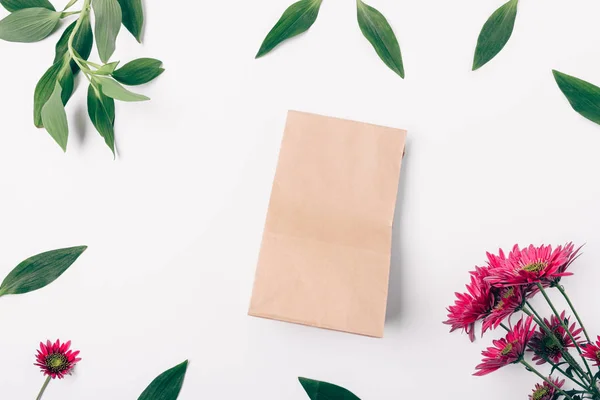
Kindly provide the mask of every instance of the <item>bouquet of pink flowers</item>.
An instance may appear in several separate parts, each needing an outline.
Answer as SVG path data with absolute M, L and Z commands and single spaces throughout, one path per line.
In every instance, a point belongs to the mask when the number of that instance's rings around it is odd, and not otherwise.
M 580 248 L 575 249 L 572 243 L 554 249 L 550 246 L 520 248 L 516 244 L 507 257 L 501 249 L 498 255 L 487 253 L 487 265 L 471 271 L 466 293 L 457 293 L 454 305 L 448 307 L 448 320 L 444 323 L 451 326 L 451 331 L 462 329 L 474 341 L 476 323 L 481 322 L 482 336 L 487 330 L 499 328 L 506 330 L 505 338 L 493 341 L 493 345 L 482 352 L 483 360 L 476 368 L 475 376 L 483 376 L 510 364 L 520 364 L 541 378 L 542 382 L 536 385 L 529 399 L 534 400 L 547 400 L 566 399 L 571 400 L 600 399 L 599 381 L 600 377 L 600 335 L 595 344 L 591 339 L 564 288 L 561 284 L 561 278 L 572 274 L 568 269 L 578 255 Z M 559 312 L 548 295 L 549 290 L 557 290 L 569 306 L 572 316 L 568 316 L 566 311 Z M 553 313 L 546 319 L 531 305 L 531 299 L 537 295 L 542 296 Z M 539 366 L 546 363 L 551 369 L 549 374 L 543 374 L 531 364 Z M 511 320 L 520 313 L 525 314 L 515 323 Z M 527 361 L 526 355 L 531 355 L 531 361 Z

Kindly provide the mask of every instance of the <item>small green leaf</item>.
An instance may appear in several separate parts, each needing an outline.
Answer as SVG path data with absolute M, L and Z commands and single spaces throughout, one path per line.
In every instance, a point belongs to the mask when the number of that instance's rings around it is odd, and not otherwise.
M 376 9 L 366 4 L 361 0 L 357 0 L 357 13 L 358 23 L 361 30 L 366 39 L 370 42 L 381 59 L 385 64 L 402 78 L 404 78 L 404 68 L 400 48 L 394 32 L 385 17 Z
M 122 23 L 131 33 L 137 40 L 137 41 L 141 43 L 141 37 L 144 21 L 144 17 L 142 4 L 142 0 L 118 0 L 120 4 L 122 11 Z
M 301 0 L 288 7 L 278 21 L 265 38 L 255 58 L 260 58 L 269 52 L 282 42 L 306 31 L 313 25 L 317 18 L 321 6 L 322 0 Z
M 164 372 L 152 381 L 148 387 L 143 392 L 137 400 L 176 400 L 182 387 L 188 363 L 187 360 L 182 363 Z
M 45 128 L 48 132 L 55 140 L 64 151 L 66 151 L 68 136 L 68 125 L 67 118 L 63 102 L 61 96 L 62 90 L 60 84 L 56 81 L 54 91 L 48 100 L 42 108 L 41 113 L 42 121 Z
M 36 127 L 41 128 L 43 127 L 41 112 L 42 108 L 46 103 L 55 89 L 55 84 L 58 80 L 62 88 L 62 96 L 63 104 L 66 104 L 72 94 L 74 82 L 72 73 L 64 62 L 64 60 L 60 60 L 49 68 L 44 74 L 37 84 L 34 93 L 34 123 Z
M 151 100 L 146 96 L 131 92 L 125 88 L 117 82 L 112 79 L 108 78 L 96 77 L 102 88 L 102 92 L 107 96 L 117 100 L 129 102 L 144 101 Z
M 0 39 L 12 42 L 21 42 L 28 43 L 40 41 L 50 35 L 57 26 L 60 20 L 61 13 L 44 8 L 27 8 L 16 11 L 6 17 L 0 21 Z
M 88 91 L 87 104 L 89 117 L 96 129 L 104 139 L 107 145 L 115 156 L 114 127 L 115 111 L 114 104 L 114 100 L 102 94 L 102 92 L 98 91 L 90 84 Z
M 473 71 L 478 69 L 495 57 L 504 47 L 510 38 L 513 30 L 517 13 L 518 0 L 510 0 L 494 12 L 485 23 L 479 35 L 475 52 L 473 64 Z
M 88 13 L 82 20 L 79 28 L 74 38 L 73 47 L 77 53 L 82 59 L 87 60 L 90 56 L 93 44 L 93 35 L 89 15 Z M 54 64 L 68 55 L 68 40 L 77 22 L 76 21 L 69 25 L 62 35 L 56 46 Z M 79 69 L 78 65 L 73 61 L 71 61 L 71 66 L 73 73 L 77 73 Z
M 360 400 L 358 397 L 346 389 L 336 385 L 328 383 L 300 377 L 298 379 L 311 400 Z
M 163 73 L 164 69 L 162 67 L 162 61 L 150 58 L 142 58 L 131 61 L 112 73 L 113 78 L 122 83 L 128 85 L 140 85 L 151 81 Z
M 560 89 L 566 97 L 574 110 L 584 117 L 600 125 L 600 88 L 590 83 L 572 76 L 553 70 L 554 77 Z
M 74 247 L 50 251 L 36 255 L 22 262 L 8 274 L 0 286 L 0 296 L 8 294 L 21 294 L 33 291 L 44 287 L 51 283 L 66 271 L 87 248 L 87 246 Z
M 107 63 L 114 52 L 116 47 L 116 39 L 120 30 L 122 14 L 118 0 L 95 0 L 92 2 L 95 15 L 95 30 L 96 42 L 100 58 L 103 63 Z
M 46 8 L 52 11 L 55 11 L 55 7 L 47 0 L 0 0 L 0 4 L 6 9 L 11 12 L 13 12 L 21 9 L 30 8 L 35 8 L 39 7 L 42 8 Z
M 93 72 L 97 75 L 111 75 L 119 64 L 119 60 L 115 62 L 107 63 L 100 68 Z

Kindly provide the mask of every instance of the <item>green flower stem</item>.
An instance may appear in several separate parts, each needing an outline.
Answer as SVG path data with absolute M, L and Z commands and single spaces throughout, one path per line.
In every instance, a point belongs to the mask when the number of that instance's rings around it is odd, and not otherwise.
M 81 13 L 81 11 L 64 12 L 64 10 L 61 15 L 61 19 L 69 16 L 74 15 Z
M 563 287 L 559 284 L 555 286 L 563 296 L 567 302 L 570 308 L 577 320 L 580 326 L 583 330 L 585 336 L 588 342 L 592 342 L 589 335 L 588 334 L 584 325 L 573 305 L 571 301 Z
M 76 3 L 77 3 L 78 0 L 71 0 L 65 7 L 63 11 L 65 11 L 71 7 Z
M 574 399 L 557 386 L 555 384 L 540 373 L 532 366 L 530 364 L 523 360 L 519 362 L 524 365 L 527 369 L 535 374 L 542 379 L 556 390 L 562 395 L 566 398 L 569 399 L 573 400 Z
M 550 336 L 555 339 L 555 344 L 558 346 L 561 353 L 566 361 L 573 367 L 573 371 L 575 371 L 583 382 L 589 382 L 591 385 L 591 381 L 585 373 L 580 365 L 572 358 L 567 349 L 565 349 L 554 333 L 549 328 L 541 317 L 535 310 L 527 300 L 526 302 L 526 306 L 523 307 L 522 311 L 526 314 L 533 317 L 535 322 Z
M 70 56 L 84 73 L 89 80 L 88 74 L 91 74 L 91 72 L 80 58 L 74 49 L 73 46 L 74 39 L 81 26 L 83 19 L 89 15 L 91 6 L 91 0 L 84 0 L 84 1 L 79 17 L 73 30 L 69 38 L 68 43 L 68 49 Z
M 571 332 L 562 319 L 560 315 L 551 301 L 546 292 L 542 284 L 537 282 L 537 286 L 546 300 L 555 315 L 573 342 L 575 347 L 583 361 L 589 374 L 590 380 L 593 381 L 594 377 L 588 364 L 587 361 L 583 355 L 582 351 L 579 345 L 573 336 Z
M 45 390 L 50 382 L 51 378 L 52 377 L 48 376 L 45 381 L 37 397 L 36 396 L 36 400 L 40 400 L 42 397 Z

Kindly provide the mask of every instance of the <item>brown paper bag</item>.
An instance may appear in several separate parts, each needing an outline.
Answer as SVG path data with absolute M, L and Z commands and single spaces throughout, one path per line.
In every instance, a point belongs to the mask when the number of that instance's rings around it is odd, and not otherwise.
M 293 111 L 289 111 L 266 221 L 249 313 L 253 316 L 268 318 L 377 337 L 383 337 L 387 298 L 391 251 L 392 226 L 402 159 L 407 131 Z

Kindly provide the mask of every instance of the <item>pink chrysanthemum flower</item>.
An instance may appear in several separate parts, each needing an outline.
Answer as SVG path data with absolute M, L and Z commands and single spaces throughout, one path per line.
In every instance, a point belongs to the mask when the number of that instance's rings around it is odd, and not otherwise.
M 524 298 L 521 287 L 508 287 L 504 288 L 491 288 L 495 295 L 495 303 L 489 315 L 484 318 L 482 328 L 482 333 L 485 333 L 489 329 L 494 329 L 498 327 L 502 321 L 517 311 L 520 310 L 524 302 Z
M 541 384 L 536 384 L 533 390 L 533 394 L 529 395 L 529 400 L 555 400 L 558 394 L 557 388 L 561 389 L 565 382 L 565 380 L 561 380 L 557 379 L 549 378 L 553 385 L 552 385 L 545 381 Z
M 77 357 L 80 352 L 70 350 L 71 341 L 61 344 L 59 339 L 53 344 L 48 340 L 46 344 L 40 342 L 40 348 L 37 352 L 35 365 L 40 367 L 44 375 L 50 376 L 53 379 L 62 379 L 65 375 L 69 374 L 77 362 L 79 362 L 81 359 Z
M 540 327 L 538 332 L 535 333 L 530 342 L 530 351 L 534 352 L 533 360 L 539 365 L 546 363 L 546 360 L 549 360 L 555 364 L 558 364 L 562 358 L 561 348 L 571 348 L 575 346 L 571 336 L 580 344 L 580 334 L 584 331 L 574 323 L 569 326 L 569 318 L 565 318 L 565 310 L 560 314 L 560 321 L 556 316 L 552 315 L 550 321 L 544 319 L 545 324 L 555 336 L 549 335 L 544 329 Z M 561 324 L 561 320 L 565 322 L 565 325 L 569 327 L 571 337 Z
M 523 288 L 501 287 L 492 287 L 488 280 L 490 267 L 478 267 L 470 273 L 471 281 L 467 286 L 467 293 L 456 293 L 457 300 L 454 305 L 448 307 L 448 320 L 443 323 L 451 326 L 451 332 L 462 328 L 469 336 L 472 342 L 475 338 L 475 325 L 476 321 L 482 321 L 482 334 L 488 330 L 497 328 L 504 319 L 521 309 L 524 301 Z
M 495 299 L 493 294 L 491 285 L 484 280 L 487 275 L 487 268 L 476 267 L 475 271 L 471 272 L 471 283 L 466 285 L 467 293 L 455 293 L 457 298 L 453 306 L 448 307 L 448 320 L 443 323 L 451 326 L 451 332 L 462 328 L 468 334 L 471 341 L 475 341 L 475 332 L 474 327 L 476 322 L 485 318 L 490 312 L 494 306 Z
M 494 347 L 489 347 L 481 353 L 484 357 L 482 361 L 476 368 L 475 376 L 482 376 L 493 372 L 507 365 L 520 362 L 523 358 L 527 344 L 535 332 L 535 326 L 531 327 L 533 319 L 530 315 L 525 321 L 521 318 L 517 323 L 507 334 L 505 338 L 493 341 Z
M 596 344 L 590 343 L 584 345 L 582 351 L 583 349 L 583 356 L 588 359 L 592 361 L 593 361 L 595 366 L 600 366 L 600 336 L 598 336 Z
M 564 276 L 572 275 L 567 269 L 577 255 L 579 249 L 575 252 L 573 243 L 569 243 L 564 246 L 558 246 L 553 251 L 552 246 L 545 246 L 535 247 L 532 245 L 521 250 L 518 245 L 515 245 L 507 258 L 501 249 L 498 256 L 488 253 L 488 263 L 491 268 L 490 275 L 487 279 L 493 286 L 506 286 L 529 285 L 540 283 L 548 285 L 559 280 Z

